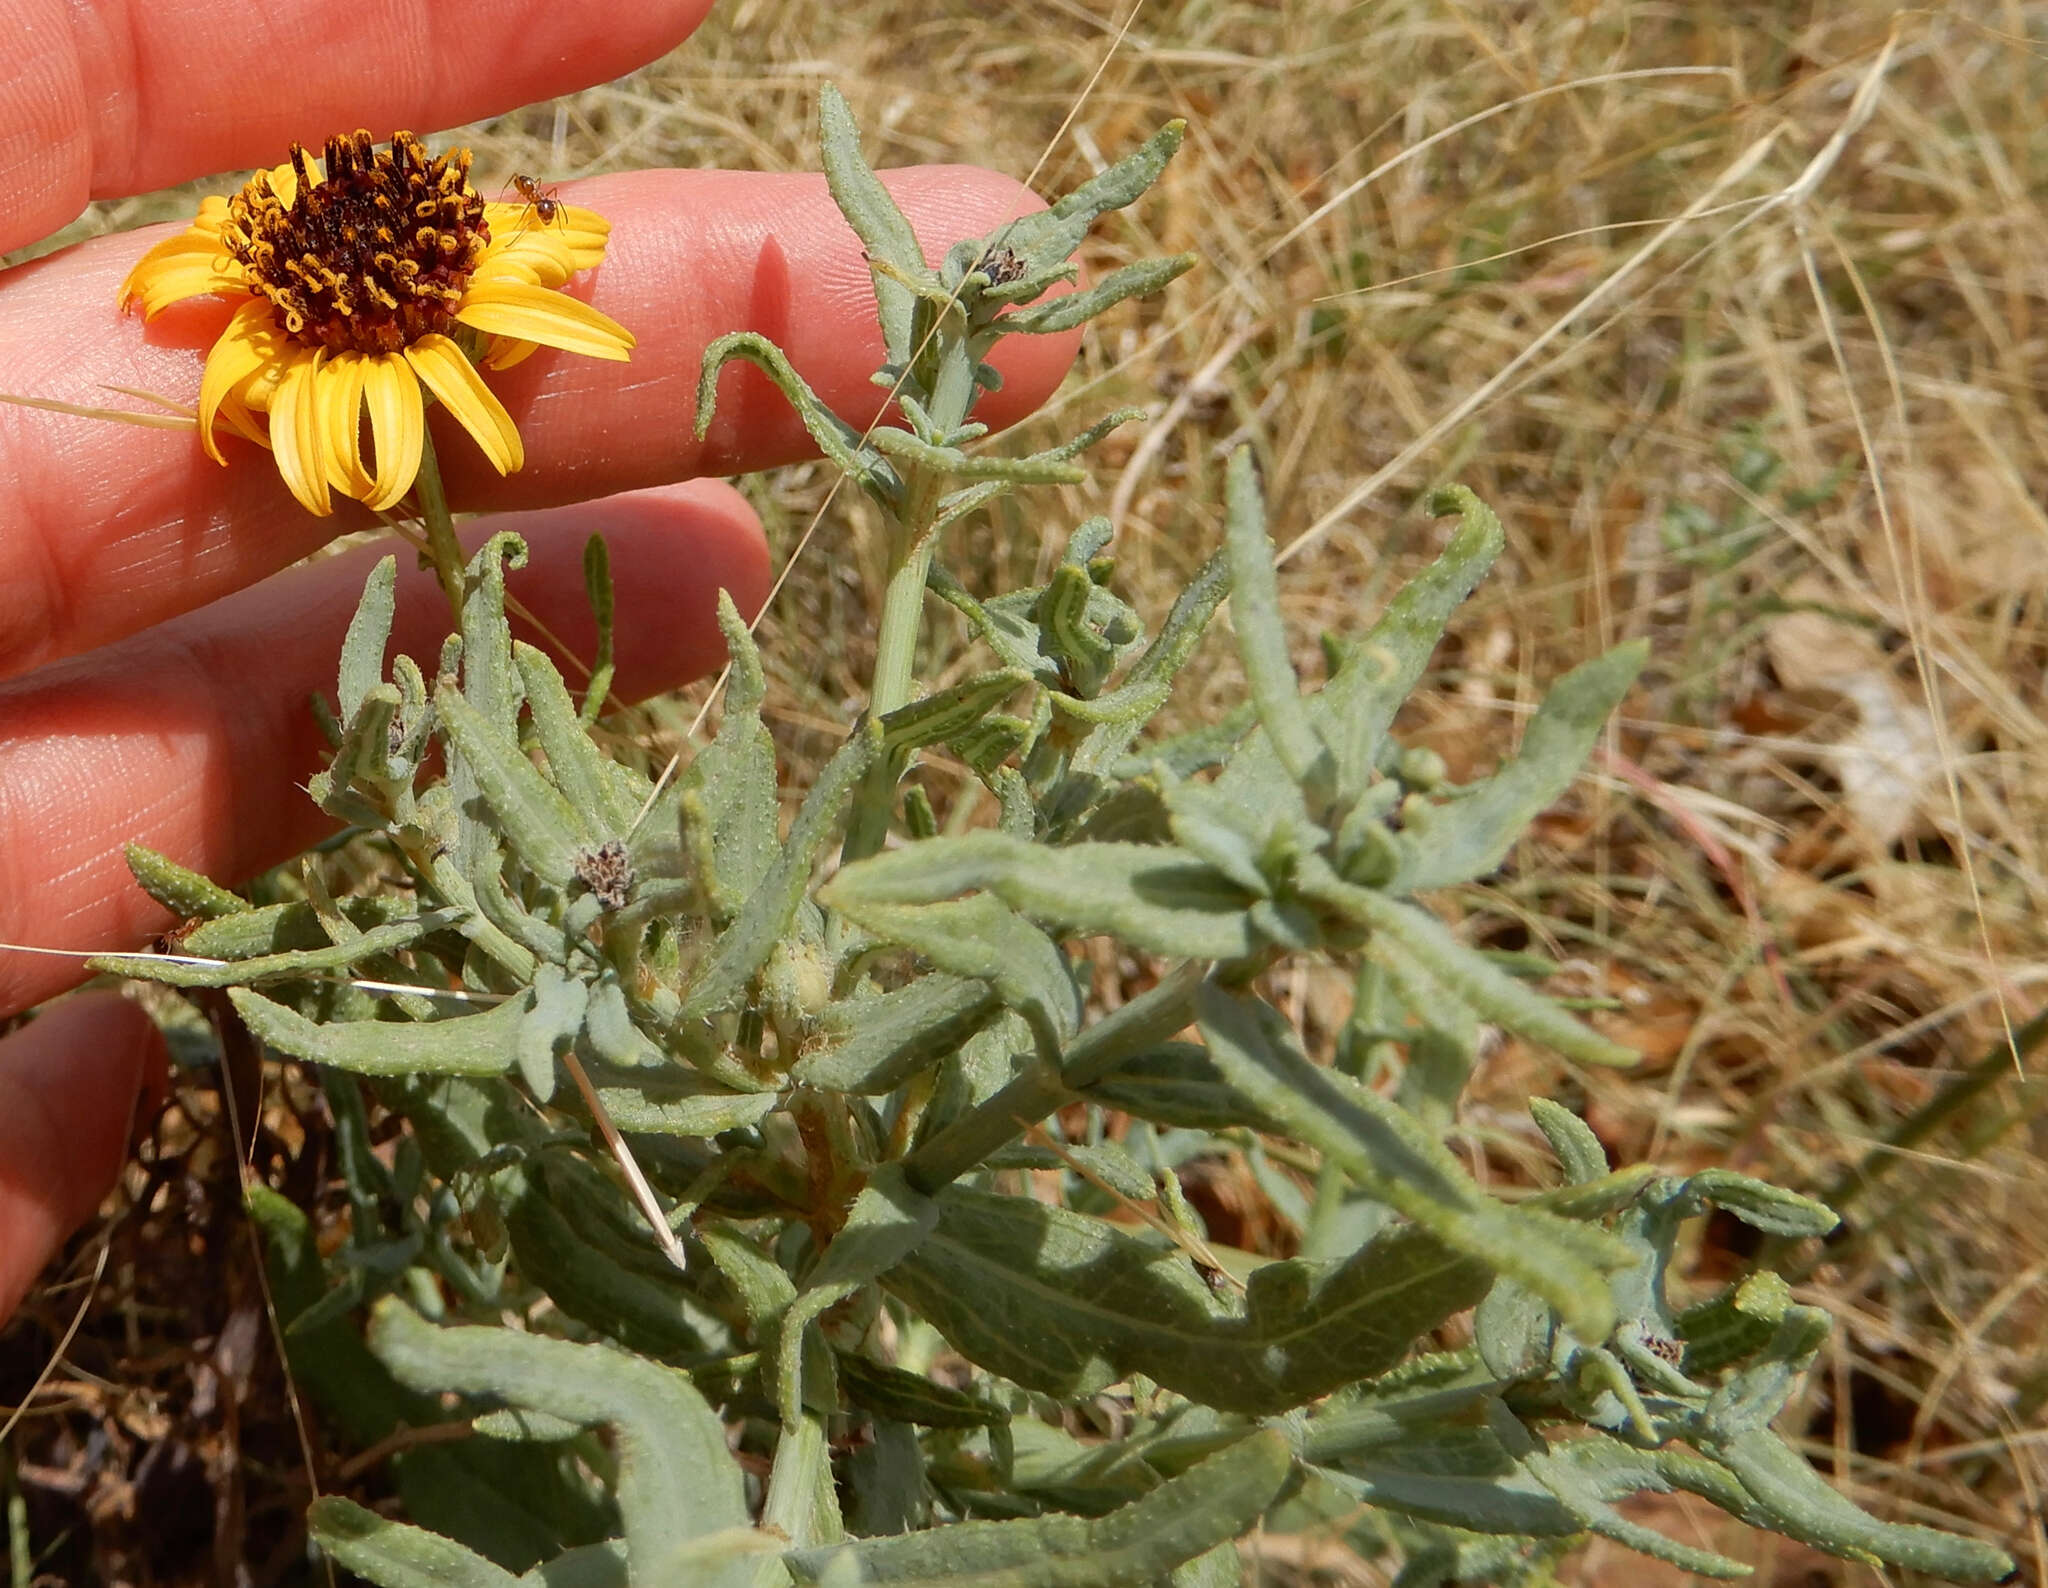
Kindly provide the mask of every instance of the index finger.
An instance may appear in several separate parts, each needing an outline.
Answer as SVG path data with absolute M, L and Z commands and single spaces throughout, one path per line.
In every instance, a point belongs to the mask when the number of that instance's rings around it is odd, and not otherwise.
M 0 0 L 0 30 L 9 58 L 0 87 L 0 252 L 34 241 L 72 221 L 91 199 L 155 190 L 200 175 L 272 162 L 292 139 L 315 146 L 337 127 L 440 129 L 622 75 L 674 47 L 699 25 L 712 0 L 640 0 L 625 6 L 597 6 L 562 0 L 425 0 L 406 6 L 348 0 Z

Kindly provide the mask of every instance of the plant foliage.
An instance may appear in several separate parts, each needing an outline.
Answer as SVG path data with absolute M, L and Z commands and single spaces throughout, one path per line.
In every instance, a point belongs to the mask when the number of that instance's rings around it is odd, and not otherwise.
M 1495 515 L 1458 487 L 1428 503 L 1457 521 L 1440 556 L 1304 692 L 1285 645 L 1254 458 L 1229 462 L 1225 543 L 1153 630 L 1115 594 L 1107 522 L 1082 523 L 1042 586 L 977 597 L 935 558 L 944 530 L 1020 487 L 1081 478 L 1080 456 L 1125 415 L 1030 457 L 991 453 L 972 414 L 998 337 L 1063 331 L 1188 269 L 1190 258 L 1140 262 L 1055 297 L 1091 224 L 1141 197 L 1182 138 L 1177 123 L 1046 211 L 954 245 L 934 268 L 864 159 L 845 103 L 828 89 L 821 115 L 826 176 L 871 259 L 899 428 L 856 433 L 757 335 L 726 336 L 704 357 L 700 424 L 733 360 L 760 367 L 896 534 L 871 706 L 783 825 L 759 659 L 736 611 L 722 610 L 733 665 L 720 728 L 666 784 L 615 761 L 590 734 L 604 684 L 579 702 L 548 657 L 510 638 L 503 579 L 524 548 L 501 533 L 469 563 L 458 629 L 437 658 L 388 657 L 395 564 L 373 573 L 340 662 L 334 755 L 312 795 L 405 871 L 410 891 L 335 900 L 310 870 L 296 896 L 259 907 L 141 851 L 140 882 L 188 919 L 179 962 L 117 956 L 105 968 L 229 993 L 250 1032 L 325 1075 L 353 1210 L 348 1245 L 323 1262 L 304 1214 L 269 1192 L 251 1192 L 298 1381 L 353 1440 L 460 1420 L 470 1436 L 414 1443 L 396 1463 L 407 1523 L 329 1498 L 310 1519 L 331 1558 L 376 1583 L 1093 1585 L 1235 1581 L 1231 1541 L 1253 1528 L 1336 1527 L 1365 1553 L 1398 1552 L 1399 1584 L 1538 1583 L 1589 1533 L 1714 1578 L 1749 1568 L 1631 1519 L 1629 1497 L 1683 1489 L 1750 1523 L 1847 1558 L 1981 1581 L 2011 1568 L 1991 1546 L 1865 1515 L 1771 1429 L 1830 1329 L 1768 1271 L 1683 1307 L 1665 1281 L 1686 1222 L 1713 1207 L 1782 1238 L 1825 1234 L 1826 1207 L 1723 1169 L 1677 1178 L 1610 1163 L 1588 1127 L 1555 1103 L 1531 1104 L 1562 1169 L 1558 1187 L 1510 1205 L 1484 1192 L 1443 1142 L 1489 1027 L 1595 1066 L 1631 1059 L 1532 986 L 1529 966 L 1468 947 L 1422 896 L 1486 878 L 1532 818 L 1564 793 L 1644 659 L 1626 645 L 1560 678 L 1497 773 L 1462 787 L 1390 731 L 1449 619 L 1502 549 Z M 1211 1247 L 1175 1172 L 1200 1157 L 1244 1158 L 1300 1210 L 1305 1255 L 1281 1262 Z M 1226 599 L 1251 709 L 1180 738 L 1150 731 L 1180 669 Z M 1313 1056 L 1263 990 L 1269 974 L 1308 959 L 1348 966 L 1359 997 L 1334 1054 Z M 933 747 L 973 770 L 1001 812 L 994 829 L 938 836 L 903 772 Z M 928 594 L 960 612 L 992 665 L 921 695 L 911 667 Z M 1075 940 L 1105 935 L 1156 972 L 1147 991 L 1096 1014 Z M 373 1106 L 406 1122 L 390 1159 L 369 1150 Z M 1278 1152 L 1315 1176 L 1308 1197 L 1271 1166 Z M 1442 1327 L 1470 1313 L 1470 1346 L 1436 1349 Z M 593 606 L 611 611 L 602 553 L 589 559 Z

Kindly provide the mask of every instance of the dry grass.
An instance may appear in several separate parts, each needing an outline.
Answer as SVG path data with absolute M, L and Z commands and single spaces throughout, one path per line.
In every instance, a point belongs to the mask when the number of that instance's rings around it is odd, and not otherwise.
M 1574 5 L 1148 3 L 1124 38 L 1105 0 L 828 7 L 735 0 L 691 46 L 630 80 L 483 128 L 479 166 L 546 176 L 662 164 L 811 168 L 815 91 L 828 77 L 848 92 L 877 163 L 968 160 L 1070 186 L 1174 114 L 1190 118 L 1190 141 L 1150 201 L 1102 229 L 1096 262 L 1189 248 L 1206 262 L 1162 301 L 1112 318 L 1088 344 L 1056 422 L 1131 402 L 1149 407 L 1098 486 L 1019 511 L 950 557 L 970 583 L 1028 574 L 1087 513 L 1114 512 L 1125 594 L 1156 612 L 1216 540 L 1220 456 L 1241 439 L 1262 451 L 1279 540 L 1301 535 L 1282 578 L 1306 668 L 1318 629 L 1358 623 L 1441 538 L 1409 505 L 1433 482 L 1462 479 L 1499 509 L 1511 537 L 1503 567 L 1460 617 L 1412 733 L 1472 771 L 1504 751 L 1544 681 L 1611 642 L 1648 634 L 1655 655 L 1594 776 L 1524 844 L 1500 891 L 1466 900 L 1484 932 L 1564 959 L 1578 991 L 1616 1000 L 1608 1027 L 1650 1056 L 1638 1073 L 1584 1080 L 1520 1049 L 1496 1055 L 1467 1114 L 1474 1150 L 1513 1174 L 1519 1098 L 1536 1088 L 1581 1104 L 1617 1155 L 1691 1167 L 1723 1160 L 1809 1190 L 1835 1185 L 1889 1130 L 2044 1005 L 2048 637 L 2048 301 L 2047 7 L 2007 4 L 1901 14 L 1868 0 L 1819 7 Z M 1957 1514 L 2026 1557 L 2025 1580 L 2048 1583 L 2041 1518 L 2048 1369 L 2048 1197 L 2040 1087 L 2007 1075 L 1889 1168 L 1803 1289 L 1845 1321 L 1806 1407 L 1815 1454 L 1862 1501 L 1903 1520 Z M 876 528 L 840 493 L 763 627 L 780 739 L 799 764 L 831 744 L 858 694 L 879 597 Z M 1851 1584 L 1878 1578 L 1677 1508 L 1658 1522 L 1760 1565 L 1760 1583 Z M 820 467 L 755 482 L 756 497 L 786 552 L 828 496 Z M 1176 708 L 1196 719 L 1229 697 L 1228 647 L 1210 646 Z M 1677 1581 L 1610 1550 L 1583 1556 L 1568 1582 Z M 1702 1237 L 1694 1277 L 1722 1275 L 1745 1254 L 1717 1224 Z M 1273 1580 L 1297 1580 L 1320 1556 L 1265 1555 Z

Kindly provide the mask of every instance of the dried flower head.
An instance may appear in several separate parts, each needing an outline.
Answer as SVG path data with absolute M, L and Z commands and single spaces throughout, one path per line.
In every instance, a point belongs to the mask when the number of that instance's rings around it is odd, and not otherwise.
M 208 356 L 199 401 L 200 439 L 208 454 L 223 464 L 218 425 L 272 450 L 285 483 L 311 513 L 329 514 L 336 490 L 382 511 L 399 503 L 419 474 L 425 434 L 425 392 L 446 405 L 502 475 L 522 467 L 524 451 L 515 425 L 476 367 L 504 370 L 544 345 L 623 362 L 636 340 L 612 319 L 554 289 L 602 261 L 609 225 L 593 212 L 554 200 L 554 225 L 536 225 L 533 205 L 488 203 L 470 186 L 468 149 L 433 156 L 411 132 L 397 132 L 383 149 L 361 130 L 328 139 L 322 161 L 294 144 L 289 163 L 259 172 L 231 199 L 207 198 L 190 228 L 145 253 L 121 286 L 119 302 L 152 317 L 172 302 L 208 294 L 242 300 Z

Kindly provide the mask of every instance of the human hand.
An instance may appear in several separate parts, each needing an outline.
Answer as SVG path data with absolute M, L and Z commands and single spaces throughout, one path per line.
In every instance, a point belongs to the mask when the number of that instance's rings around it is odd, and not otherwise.
M 0 405 L 0 943 L 72 950 L 55 958 L 0 949 L 0 1019 L 76 984 L 82 952 L 134 946 L 171 923 L 128 877 L 121 851 L 130 840 L 233 883 L 317 840 L 327 823 L 301 790 L 323 747 L 306 699 L 331 684 L 340 639 L 378 546 L 281 573 L 331 537 L 370 524 L 354 504 L 317 519 L 294 503 L 267 456 L 232 438 L 223 470 L 186 430 L 154 430 Z M 760 526 L 735 490 L 711 479 L 811 455 L 801 424 L 755 371 L 728 372 L 716 423 L 702 444 L 692 434 L 699 352 L 717 334 L 751 328 L 774 338 L 824 400 L 855 424 L 875 416 L 881 396 L 866 378 L 882 357 L 862 250 L 815 176 L 665 170 L 590 179 L 559 190 L 613 224 L 605 265 L 569 288 L 632 330 L 639 343 L 627 366 L 543 352 L 490 381 L 525 438 L 525 470 L 499 480 L 458 430 L 432 425 L 454 508 L 526 508 L 490 522 L 526 536 L 533 556 L 510 587 L 549 629 L 586 657 L 593 639 L 579 572 L 583 541 L 605 532 L 618 594 L 618 699 L 636 700 L 702 675 L 724 660 L 713 614 L 721 586 L 750 614 L 765 597 L 770 572 Z M 657 0 L 635 7 L 441 0 L 379 34 L 337 0 L 285 0 L 253 12 L 211 0 L 69 10 L 38 0 L 0 0 L 13 61 L 0 103 L 1 252 L 66 224 L 89 198 L 156 189 L 208 171 L 278 163 L 294 138 L 316 149 L 329 132 L 455 125 L 621 74 L 686 38 L 710 0 Z M 129 1000 L 101 993 L 63 1001 L 0 1042 L 0 1319 L 9 1313 L 55 1247 L 97 1204 L 125 1156 L 131 1124 L 165 1063 L 155 1027 Z M 144 325 L 115 311 L 116 290 L 137 257 L 173 228 L 152 227 L 82 245 L 0 276 L 0 394 L 107 406 L 117 385 L 194 401 L 203 357 L 229 314 L 221 299 L 192 299 Z M 933 256 L 1038 202 L 1007 177 L 951 166 L 884 176 Z M 1005 381 L 978 415 L 1000 426 L 1042 402 L 1072 359 L 1073 337 L 1032 337 L 998 350 Z M 447 618 L 431 576 L 403 574 L 396 646 L 431 659 Z

